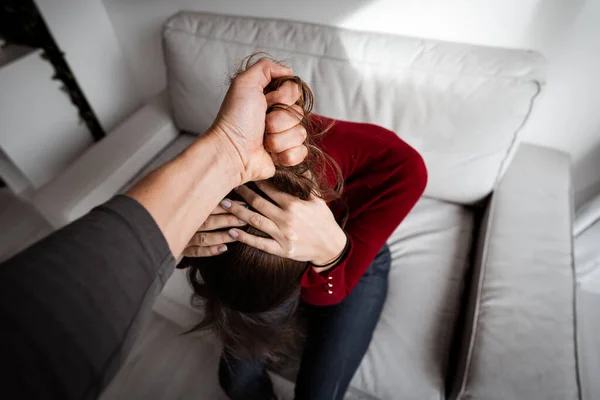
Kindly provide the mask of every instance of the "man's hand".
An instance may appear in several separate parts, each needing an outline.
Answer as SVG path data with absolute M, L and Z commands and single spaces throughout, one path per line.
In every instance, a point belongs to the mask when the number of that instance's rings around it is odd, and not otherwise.
M 289 166 L 301 163 L 309 151 L 303 144 L 307 132 L 299 123 L 298 118 L 283 110 L 277 110 L 265 115 L 269 106 L 276 103 L 282 103 L 291 106 L 299 99 L 300 91 L 296 84 L 289 82 L 283 85 L 276 91 L 264 95 L 263 90 L 272 79 L 292 74 L 292 70 L 266 59 L 261 59 L 247 70 L 234 78 L 215 121 L 209 131 L 209 135 L 215 137 L 223 151 L 230 156 L 233 164 L 240 168 L 240 184 L 250 181 L 265 179 L 274 175 L 275 169 L 274 163 Z M 265 143 L 271 153 L 270 155 L 264 148 Z M 266 130 L 267 138 L 263 137 Z

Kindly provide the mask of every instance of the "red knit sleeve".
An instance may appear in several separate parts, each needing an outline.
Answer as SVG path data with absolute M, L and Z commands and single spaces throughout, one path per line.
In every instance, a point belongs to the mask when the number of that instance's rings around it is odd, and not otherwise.
M 309 267 L 301 280 L 301 291 L 303 299 L 310 304 L 319 305 L 331 305 L 341 302 L 352 290 L 389 237 L 413 207 L 424 191 L 427 180 L 427 171 L 423 160 L 419 153 L 389 130 L 373 125 L 338 121 L 323 140 L 322 146 L 340 165 L 344 174 L 345 186 L 343 201 L 349 212 L 349 218 L 345 228 L 350 241 L 350 247 L 344 259 L 336 268 L 319 274 Z M 334 203 L 332 210 L 340 212 Z

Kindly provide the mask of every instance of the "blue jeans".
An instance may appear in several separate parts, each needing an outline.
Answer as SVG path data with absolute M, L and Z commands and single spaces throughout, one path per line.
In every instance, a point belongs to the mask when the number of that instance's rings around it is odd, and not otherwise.
M 389 248 L 385 244 L 370 266 L 349 295 L 338 305 L 319 307 L 303 303 L 301 307 L 307 318 L 307 335 L 299 372 L 296 380 L 295 395 L 296 400 L 342 400 L 351 380 L 367 350 L 386 298 L 391 258 Z M 272 384 L 266 372 L 266 361 L 261 359 L 250 361 L 237 359 L 223 352 L 219 368 L 219 381 L 225 392 L 232 400 L 244 399 L 269 400 L 274 398 Z

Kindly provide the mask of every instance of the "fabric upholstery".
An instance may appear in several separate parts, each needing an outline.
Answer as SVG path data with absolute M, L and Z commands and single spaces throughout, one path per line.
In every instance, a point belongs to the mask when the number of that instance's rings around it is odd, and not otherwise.
M 597 337 L 600 329 L 600 274 L 600 194 L 584 204 L 577 210 L 574 231 L 574 249 L 577 289 L 577 329 L 579 349 L 582 393 L 582 399 L 589 400 L 600 398 L 600 382 L 597 377 L 600 366 L 600 342 Z
M 479 237 L 465 333 L 457 375 L 455 394 L 458 399 L 502 399 L 555 400 L 577 399 L 579 395 L 576 360 L 573 269 L 571 233 L 572 202 L 569 158 L 564 153 L 532 145 L 521 145 L 505 175 L 495 190 L 487 209 Z
M 429 183 L 426 194 L 439 199 L 468 204 L 481 199 L 489 194 L 522 125 L 526 120 L 544 79 L 544 60 L 534 52 L 481 47 L 372 33 L 358 32 L 297 22 L 182 12 L 171 18 L 166 24 L 163 32 L 169 91 L 176 123 L 179 128 L 199 134 L 204 132 L 216 115 L 228 84 L 228 77 L 244 57 L 256 51 L 265 51 L 277 59 L 288 60 L 295 73 L 305 79 L 314 88 L 317 112 L 334 118 L 378 124 L 394 131 L 424 155 L 429 171 Z
M 591 292 L 600 294 L 600 218 L 598 219 L 584 228 L 579 234 L 575 236 L 575 246 L 574 251 L 577 282 L 579 288 Z M 599 202 L 598 213 L 600 217 L 600 204 Z

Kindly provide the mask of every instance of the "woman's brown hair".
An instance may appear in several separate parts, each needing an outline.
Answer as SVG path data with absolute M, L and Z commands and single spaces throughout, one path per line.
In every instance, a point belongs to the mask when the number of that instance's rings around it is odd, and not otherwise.
M 194 292 L 193 301 L 203 307 L 204 317 L 191 331 L 209 329 L 213 331 L 229 352 L 239 357 L 269 357 L 273 360 L 286 351 L 293 342 L 297 332 L 296 311 L 299 299 L 300 281 L 308 263 L 275 256 L 239 242 L 228 244 L 228 250 L 221 255 L 204 258 L 182 258 L 181 267 L 188 267 L 188 277 Z M 308 155 L 301 164 L 291 167 L 277 166 L 275 174 L 269 181 L 279 190 L 307 201 L 312 194 L 329 201 L 339 198 L 343 188 L 343 181 L 340 169 L 335 160 L 321 150 L 316 143 L 329 128 L 312 122 L 313 93 L 308 85 L 297 76 L 286 76 L 272 80 L 264 90 L 265 94 L 276 90 L 286 82 L 294 82 L 300 89 L 300 97 L 296 103 L 302 110 L 302 114 L 284 104 L 275 104 L 268 109 L 267 114 L 276 110 L 284 110 L 295 115 L 308 134 L 304 144 L 308 149 Z M 246 70 L 265 55 L 258 52 L 246 58 L 234 77 Z M 250 225 L 242 229 L 251 234 L 264 237 L 269 236 Z M 334 180 L 333 184 L 327 179 L 326 170 L 333 171 Z M 243 200 L 234 191 L 227 196 L 234 200 Z M 250 182 L 250 187 L 264 197 L 271 200 Z

